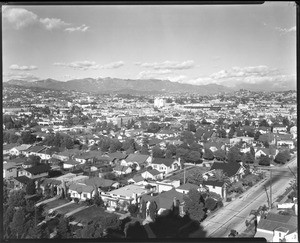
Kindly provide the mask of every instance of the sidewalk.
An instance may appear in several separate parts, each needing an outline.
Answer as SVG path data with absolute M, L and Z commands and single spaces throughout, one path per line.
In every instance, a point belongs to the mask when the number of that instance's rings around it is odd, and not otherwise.
M 65 213 L 65 217 L 68 217 L 72 215 L 85 209 L 91 207 L 89 206 L 83 206 L 81 207 L 76 209 L 72 211 L 67 213 L 66 215 Z
M 46 204 L 47 203 L 55 200 L 59 198 L 56 196 L 57 197 L 50 198 L 40 202 L 34 205 L 37 207 L 41 205 L 42 204 Z
M 71 202 L 64 204 L 49 210 L 48 213 L 52 213 L 54 211 L 58 209 L 69 205 L 74 203 L 76 202 L 71 201 Z

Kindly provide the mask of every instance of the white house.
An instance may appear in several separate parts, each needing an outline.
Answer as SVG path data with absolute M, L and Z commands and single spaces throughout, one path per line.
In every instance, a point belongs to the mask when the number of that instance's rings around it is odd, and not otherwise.
M 121 165 L 124 166 L 133 166 L 134 163 L 136 166 L 136 170 L 140 170 L 143 165 L 145 166 L 149 164 L 152 160 L 151 156 L 147 155 L 139 154 L 129 154 L 128 157 L 122 160 L 121 161 Z
M 168 174 L 181 168 L 180 159 L 178 160 L 171 159 L 165 158 L 154 158 L 151 164 L 151 166 L 152 168 L 157 170 L 160 172 L 164 173 L 164 175 Z
M 117 175 L 124 175 L 128 174 L 132 172 L 132 168 L 127 166 L 125 166 L 119 165 L 121 166 L 117 166 L 113 168 L 113 172 Z
M 255 235 L 255 237 L 261 237 L 265 238 L 268 242 L 298 242 L 298 227 L 297 220 L 298 222 L 297 216 L 293 215 L 282 215 L 269 212 L 263 219 L 261 216 L 257 217 L 258 224 L 257 227 L 257 231 Z
M 80 200 L 86 201 L 85 200 L 93 198 L 95 194 L 95 187 L 90 185 L 85 185 L 87 184 L 80 182 L 76 182 L 78 183 L 74 183 L 69 186 L 68 192 L 71 198 L 77 198 Z
M 33 145 L 30 144 L 22 144 L 22 145 L 15 147 L 9 150 L 11 151 L 9 151 L 10 155 L 20 156 L 18 155 L 24 154 L 24 150 L 25 151 Z
M 163 178 L 163 173 L 158 171 L 159 170 L 153 169 L 152 170 L 148 170 L 142 173 L 141 175 L 144 179 L 157 180 L 162 180 Z
M 286 133 L 287 131 L 287 127 L 285 126 L 274 126 L 273 129 L 273 133 Z
M 132 184 L 107 192 L 101 192 L 101 196 L 103 200 L 106 204 L 108 208 L 107 209 L 114 212 L 117 207 L 122 207 L 126 209 L 128 205 L 133 204 L 141 202 L 140 201 L 141 196 L 151 192 L 151 190 L 147 189 L 143 186 Z

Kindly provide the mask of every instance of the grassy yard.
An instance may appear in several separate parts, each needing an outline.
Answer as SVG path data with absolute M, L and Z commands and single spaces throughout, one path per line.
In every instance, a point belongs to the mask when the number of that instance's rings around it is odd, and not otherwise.
M 111 214 L 106 212 L 105 213 L 104 209 L 94 206 L 92 206 L 90 207 L 72 215 L 75 219 L 74 220 L 83 224 L 85 224 L 97 217 L 102 216 L 108 216 Z
M 193 167 L 186 169 L 185 173 L 186 179 L 186 181 L 189 177 L 190 176 L 197 173 L 198 174 L 202 174 L 208 171 L 210 169 L 206 167 L 193 166 Z M 183 180 L 184 176 L 184 171 L 181 172 L 175 175 L 173 175 L 169 177 L 168 178 L 168 179 L 175 180 Z
M 46 205 L 45 208 L 47 210 L 57 207 L 64 204 L 68 203 L 69 201 L 65 199 L 58 199 L 56 200 L 55 200 L 45 204 Z
M 65 214 L 70 212 L 82 206 L 83 205 L 76 204 L 78 203 L 75 203 L 71 204 L 67 206 L 60 208 L 56 210 L 59 214 Z

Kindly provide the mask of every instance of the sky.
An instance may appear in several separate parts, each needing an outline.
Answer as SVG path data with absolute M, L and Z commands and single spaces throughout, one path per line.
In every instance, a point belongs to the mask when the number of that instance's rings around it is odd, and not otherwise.
M 292 2 L 267 2 L 261 5 L 127 5 L 115 6 L 111 5 L 49 6 L 14 5 L 2 6 L 3 81 L 14 79 L 32 81 L 50 78 L 61 81 L 83 78 L 103 78 L 108 77 L 126 79 L 159 79 L 198 85 L 214 83 L 231 87 L 257 87 L 279 89 L 289 89 L 296 86 L 296 5 Z

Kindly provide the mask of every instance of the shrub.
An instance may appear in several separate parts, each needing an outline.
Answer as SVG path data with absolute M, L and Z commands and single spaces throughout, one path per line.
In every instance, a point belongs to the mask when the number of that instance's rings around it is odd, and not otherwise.
M 231 202 L 232 200 L 231 196 L 230 198 L 228 198 L 227 197 L 226 202 Z
M 78 198 L 74 198 L 74 202 L 77 203 L 79 203 L 79 199 Z

